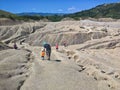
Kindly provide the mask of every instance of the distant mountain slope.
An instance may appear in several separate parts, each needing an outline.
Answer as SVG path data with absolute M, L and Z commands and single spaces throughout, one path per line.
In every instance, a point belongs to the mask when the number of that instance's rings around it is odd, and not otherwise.
M 63 14 L 61 13 L 23 13 L 16 15 L 18 14 L 14 14 L 1 10 L 0 11 L 0 19 L 1 17 L 0 22 L 1 20 L 2 19 L 3 22 L 3 19 L 2 18 L 5 18 L 10 19 L 14 21 L 19 21 L 17 20 L 22 21 L 20 20 L 25 21 L 38 20 L 42 20 L 46 19 L 50 21 L 59 21 L 63 18 Z M 40 14 L 41 14 L 41 15 L 40 16 Z
M 30 12 L 27 12 L 23 13 L 17 13 L 16 15 L 22 16 L 26 15 L 31 16 L 46 16 L 59 15 L 64 15 L 64 13 L 40 13 Z
M 22 18 L 12 13 L 2 10 L 0 10 L 0 25 L 3 21 L 3 23 L 6 22 L 4 23 L 9 22 L 14 23 L 10 21 L 22 20 Z
M 14 15 L 16 15 L 9 12 L 1 10 L 0 11 L 0 18 L 4 17 L 8 17 Z
M 87 10 L 79 12 L 72 14 L 66 15 L 69 17 L 75 18 L 76 17 L 80 17 L 85 18 L 89 17 L 96 18 L 106 18 L 111 17 L 109 18 L 114 18 L 118 19 L 119 18 L 120 20 L 120 3 L 112 3 L 110 4 L 105 4 L 97 6 L 94 8 Z

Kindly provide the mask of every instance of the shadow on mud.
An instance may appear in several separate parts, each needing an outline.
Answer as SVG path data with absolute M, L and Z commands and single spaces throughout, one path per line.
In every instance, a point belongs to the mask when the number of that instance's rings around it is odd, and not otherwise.
M 61 62 L 61 60 L 60 60 L 52 60 L 50 61 Z

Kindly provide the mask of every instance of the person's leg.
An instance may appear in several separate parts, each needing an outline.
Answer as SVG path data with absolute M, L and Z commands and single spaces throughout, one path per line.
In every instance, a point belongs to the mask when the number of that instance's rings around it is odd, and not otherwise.
M 47 59 L 49 59 L 49 52 L 47 50 L 46 53 Z
M 58 48 L 56 48 L 56 51 L 58 51 Z
M 48 60 L 50 60 L 51 52 L 52 51 L 46 51 L 46 54 L 48 58 Z
M 50 50 L 49 53 L 49 59 L 50 61 L 51 52 Z
M 42 60 L 44 60 L 44 56 L 41 56 Z

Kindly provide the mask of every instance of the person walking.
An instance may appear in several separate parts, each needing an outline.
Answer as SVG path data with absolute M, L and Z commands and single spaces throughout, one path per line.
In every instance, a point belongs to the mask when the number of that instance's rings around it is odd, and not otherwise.
M 18 49 L 16 42 L 15 42 L 13 46 L 14 49 Z
M 56 43 L 56 51 L 58 51 L 58 43 Z
M 64 47 L 68 46 L 67 45 L 66 41 L 63 42 Z
M 43 49 L 41 53 L 41 57 L 43 61 L 44 60 L 45 54 L 45 49 Z
M 46 43 L 44 43 L 44 47 L 46 52 L 47 59 L 50 60 L 51 52 L 51 48 L 50 44 Z

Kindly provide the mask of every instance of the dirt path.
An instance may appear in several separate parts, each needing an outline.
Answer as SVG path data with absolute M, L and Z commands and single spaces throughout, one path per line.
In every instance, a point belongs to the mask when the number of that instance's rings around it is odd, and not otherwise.
M 53 50 L 52 52 L 52 56 L 51 61 L 46 60 L 42 61 L 40 58 L 39 53 L 40 48 L 39 47 L 37 48 L 31 48 L 32 52 L 33 50 L 33 55 L 35 56 L 35 60 L 33 64 L 32 73 L 25 83 L 24 84 L 21 89 L 22 90 L 99 90 L 93 85 L 97 85 L 97 82 L 93 79 L 89 77 L 84 73 L 78 71 L 81 70 L 81 67 L 80 67 L 75 63 L 71 60 L 68 60 L 63 57 L 66 55 L 63 55 Z

